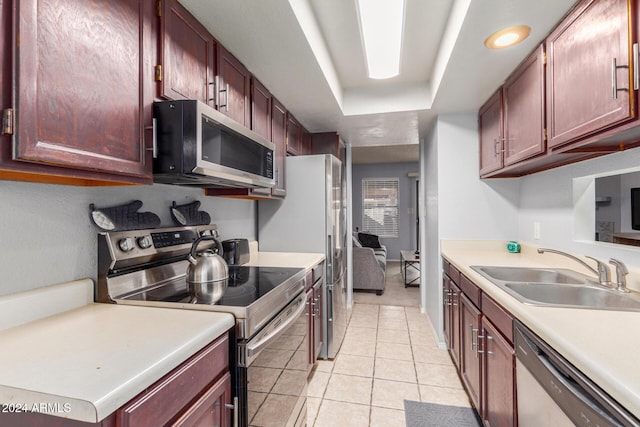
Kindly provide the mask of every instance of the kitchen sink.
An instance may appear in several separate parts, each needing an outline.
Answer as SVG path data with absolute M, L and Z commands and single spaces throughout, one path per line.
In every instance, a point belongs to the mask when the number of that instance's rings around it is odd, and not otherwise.
M 569 308 L 584 308 L 627 311 L 640 311 L 640 295 L 634 292 L 625 294 L 599 285 L 596 280 L 569 269 L 490 266 L 472 266 L 471 268 L 508 293 L 525 304 L 541 306 L 551 306 Z
M 587 280 L 571 270 L 542 268 L 510 267 L 490 266 L 479 266 L 473 268 L 491 280 L 526 282 L 549 283 L 576 284 L 584 284 Z
M 538 283 L 506 283 L 504 287 L 513 292 L 509 292 L 525 303 L 536 305 L 550 305 L 568 307 L 632 311 L 640 311 L 640 300 L 631 295 L 618 293 L 617 291 L 593 286 Z

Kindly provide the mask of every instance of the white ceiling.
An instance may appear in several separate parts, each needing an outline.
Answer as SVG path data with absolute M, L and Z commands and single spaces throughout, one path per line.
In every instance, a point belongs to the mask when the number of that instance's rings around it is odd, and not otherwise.
M 394 146 L 416 145 L 413 151 L 417 162 L 417 146 L 438 114 L 473 112 L 499 87 L 508 75 L 543 39 L 576 1 L 568 0 L 407 0 L 400 76 L 387 80 L 372 80 L 367 77 L 356 14 L 355 0 L 179 0 L 182 4 L 278 98 L 310 132 L 338 131 L 352 147 L 376 147 L 364 158 L 365 149 L 354 150 L 354 162 L 374 162 L 377 155 L 380 162 L 388 162 L 393 156 Z M 488 50 L 482 43 L 492 33 L 506 26 L 525 24 L 532 28 L 529 38 L 519 45 L 503 50 Z

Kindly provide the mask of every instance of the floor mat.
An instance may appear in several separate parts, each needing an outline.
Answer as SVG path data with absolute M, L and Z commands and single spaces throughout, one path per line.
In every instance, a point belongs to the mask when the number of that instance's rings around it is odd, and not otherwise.
M 404 400 L 406 423 L 406 427 L 477 427 L 482 426 L 475 410 L 471 408 L 420 402 Z

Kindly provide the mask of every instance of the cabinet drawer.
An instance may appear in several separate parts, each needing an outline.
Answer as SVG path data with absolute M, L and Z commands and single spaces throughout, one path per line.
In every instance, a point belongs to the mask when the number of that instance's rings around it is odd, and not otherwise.
M 442 269 L 444 274 L 449 275 L 450 264 L 446 259 L 442 258 Z
M 505 310 L 496 302 L 484 293 L 481 293 L 481 304 L 483 313 L 493 324 L 502 335 L 507 339 L 511 345 L 513 341 L 513 316 Z
M 460 274 L 460 279 L 458 284 L 461 290 L 476 307 L 481 308 L 481 291 L 479 287 L 465 276 L 462 274 Z
M 459 284 L 460 282 L 460 278 L 461 274 L 460 271 L 451 264 L 450 263 L 449 270 L 449 275 L 451 279 L 452 279 L 454 283 Z
M 225 335 L 206 347 L 133 400 L 119 411 L 119 425 L 126 427 L 155 427 L 164 425 L 178 414 L 210 384 L 223 373 L 229 370 L 228 345 L 228 336 Z

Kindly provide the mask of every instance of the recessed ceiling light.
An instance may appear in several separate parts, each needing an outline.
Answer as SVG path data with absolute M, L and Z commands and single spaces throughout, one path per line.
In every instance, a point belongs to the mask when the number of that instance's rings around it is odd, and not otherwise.
M 514 26 L 503 29 L 494 33 L 487 38 L 484 43 L 486 47 L 493 49 L 500 49 L 512 46 L 521 42 L 528 37 L 531 29 L 529 26 L 523 25 L 517 25 L 519 26 Z
M 358 18 L 367 64 L 368 74 L 371 79 L 384 79 L 393 77 L 399 74 L 401 48 L 404 22 L 405 0 L 357 0 Z

